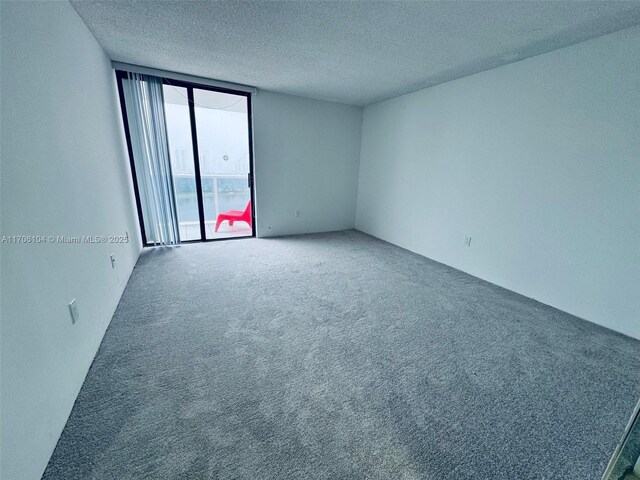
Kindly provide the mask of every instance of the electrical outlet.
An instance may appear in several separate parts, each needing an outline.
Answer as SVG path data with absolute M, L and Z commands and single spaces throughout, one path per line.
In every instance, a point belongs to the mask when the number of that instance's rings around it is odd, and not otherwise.
M 74 324 L 75 324 L 79 318 L 79 313 L 75 297 L 69 304 L 69 309 L 73 325 Z
M 464 244 L 466 247 L 470 247 L 472 238 L 471 236 L 466 236 L 465 239 Z
M 115 257 L 113 253 L 112 254 L 111 252 L 110 257 L 112 268 L 115 268 Z
M 301 211 L 299 210 L 295 210 L 295 217 L 300 217 L 301 215 Z

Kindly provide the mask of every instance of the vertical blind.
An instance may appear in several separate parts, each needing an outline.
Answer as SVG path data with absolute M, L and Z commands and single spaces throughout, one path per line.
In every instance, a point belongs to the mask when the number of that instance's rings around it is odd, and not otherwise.
M 173 186 L 165 116 L 162 80 L 158 77 L 129 72 L 122 82 L 128 123 L 132 147 L 139 194 L 147 242 L 158 245 L 171 245 L 180 243 L 175 194 Z

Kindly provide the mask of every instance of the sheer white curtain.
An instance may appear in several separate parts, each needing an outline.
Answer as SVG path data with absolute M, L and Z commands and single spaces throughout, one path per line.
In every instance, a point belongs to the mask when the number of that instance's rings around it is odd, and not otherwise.
M 129 72 L 123 80 L 123 88 L 137 180 L 147 243 L 162 245 L 180 244 L 179 230 L 166 127 L 162 81 L 157 77 Z

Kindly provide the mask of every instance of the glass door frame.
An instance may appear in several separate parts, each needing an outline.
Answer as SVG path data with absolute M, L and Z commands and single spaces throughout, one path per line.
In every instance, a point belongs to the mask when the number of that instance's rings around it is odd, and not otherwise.
M 181 244 L 221 241 L 252 238 L 256 237 L 255 213 L 254 164 L 252 114 L 252 98 L 251 93 L 227 88 L 210 86 L 188 81 L 160 77 L 164 85 L 170 85 L 187 89 L 191 137 L 193 153 L 196 190 L 200 228 L 200 239 L 180 241 Z M 247 107 L 249 162 L 249 171 L 247 181 L 250 192 L 251 212 L 251 235 L 206 239 L 206 232 L 204 202 L 198 145 L 194 96 L 194 89 L 204 90 L 246 97 Z M 156 245 L 147 241 L 144 225 L 141 202 L 139 193 L 132 145 L 127 116 L 123 85 L 123 81 L 127 76 L 128 71 L 116 70 L 117 84 L 127 146 L 135 195 L 138 218 L 140 225 L 143 247 L 152 247 Z

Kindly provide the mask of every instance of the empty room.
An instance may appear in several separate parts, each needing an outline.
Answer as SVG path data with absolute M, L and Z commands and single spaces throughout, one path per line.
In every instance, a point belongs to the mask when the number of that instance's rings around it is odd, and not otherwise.
M 451 479 L 640 480 L 640 1 L 443 1 L 0 0 L 0 476 L 1 480 L 268 479 Z

